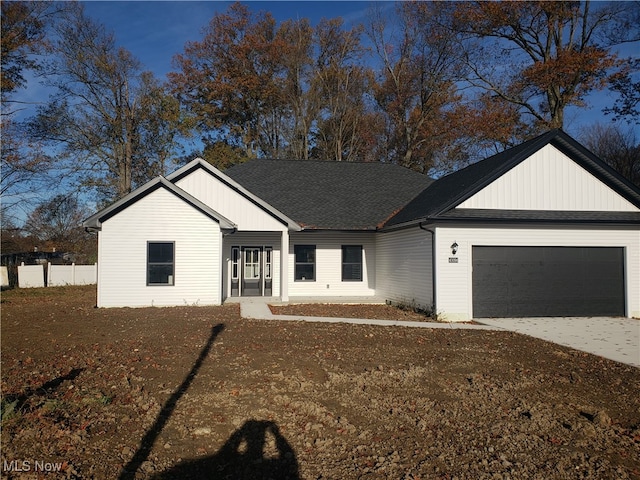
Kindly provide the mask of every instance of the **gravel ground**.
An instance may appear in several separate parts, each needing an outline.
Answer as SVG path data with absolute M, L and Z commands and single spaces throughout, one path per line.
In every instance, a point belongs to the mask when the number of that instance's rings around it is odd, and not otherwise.
M 95 288 L 66 287 L 8 291 L 2 293 L 2 439 L 2 478 L 287 479 L 495 479 L 640 479 L 640 369 L 509 332 L 416 329 L 396 327 L 241 320 L 237 306 L 130 309 L 95 309 Z M 349 316 L 340 306 L 324 306 L 324 315 Z

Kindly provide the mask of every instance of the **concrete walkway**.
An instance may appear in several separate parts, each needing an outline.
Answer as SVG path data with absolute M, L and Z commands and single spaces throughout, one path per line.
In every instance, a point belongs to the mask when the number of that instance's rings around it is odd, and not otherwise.
M 457 323 L 427 322 L 383 320 L 348 318 L 326 317 L 317 317 L 290 315 L 274 315 L 269 308 L 267 304 L 280 305 L 285 305 L 277 299 L 272 299 L 261 297 L 243 297 L 240 303 L 241 316 L 245 318 L 270 320 L 291 321 L 300 321 L 330 323 L 345 323 L 367 325 L 392 326 L 400 326 L 420 328 L 461 329 L 492 330 L 500 330 L 501 328 L 488 325 L 484 325 Z M 322 303 L 335 303 L 350 304 L 349 300 L 343 298 L 339 301 L 329 301 L 325 299 Z M 356 302 L 352 302 L 361 304 L 366 302 Z M 297 298 L 294 303 L 299 303 Z
M 511 318 L 489 319 L 475 319 L 479 323 L 535 337 L 551 342 L 604 357 L 619 362 L 634 366 L 640 367 L 640 320 L 621 317 L 543 317 L 541 318 Z
M 505 330 L 527 335 L 596 355 L 640 368 L 640 320 L 617 317 L 563 317 L 484 319 L 476 319 L 477 324 L 383 320 L 325 317 L 314 317 L 291 315 L 273 315 L 267 304 L 282 305 L 279 298 L 257 297 L 244 297 L 226 300 L 240 303 L 242 318 L 288 321 L 299 321 L 388 326 L 400 326 L 418 328 L 449 329 Z M 342 298 L 333 300 L 323 299 L 321 303 L 351 303 L 348 299 Z M 312 303 L 311 298 L 303 302 L 296 298 L 295 303 Z M 383 303 L 374 298 L 368 303 Z M 361 298 L 352 303 L 363 303 Z

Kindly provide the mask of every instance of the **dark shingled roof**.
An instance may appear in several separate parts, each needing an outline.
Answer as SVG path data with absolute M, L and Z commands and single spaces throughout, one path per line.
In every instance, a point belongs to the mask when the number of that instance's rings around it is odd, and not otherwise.
M 429 177 L 393 164 L 375 163 L 333 162 L 293 160 L 275 160 L 257 159 L 229 168 L 224 173 L 254 194 L 297 222 L 306 229 L 374 230 L 383 226 L 385 222 L 434 181 Z
M 640 189 L 620 175 L 577 142 L 561 130 L 552 130 L 533 139 L 441 178 L 433 183 L 410 202 L 385 225 L 391 227 L 421 221 L 447 219 L 472 220 L 472 214 L 465 210 L 465 215 L 456 213 L 451 209 L 467 199 L 548 144 L 553 145 L 636 206 L 640 207 Z M 534 213 L 516 210 L 503 217 L 503 220 L 534 220 Z M 599 217 L 608 216 L 611 221 L 637 220 L 638 215 L 634 213 L 624 219 L 619 216 L 614 219 L 612 214 L 599 212 Z M 536 212 L 538 220 L 551 219 L 555 214 L 548 212 Z M 597 220 L 587 214 L 582 217 L 582 221 Z M 499 218 L 494 210 L 493 215 L 494 221 Z M 474 214 L 477 221 L 484 216 Z M 575 214 L 572 221 L 580 221 Z M 556 214 L 554 220 L 560 221 Z M 484 218 L 488 219 L 486 212 Z

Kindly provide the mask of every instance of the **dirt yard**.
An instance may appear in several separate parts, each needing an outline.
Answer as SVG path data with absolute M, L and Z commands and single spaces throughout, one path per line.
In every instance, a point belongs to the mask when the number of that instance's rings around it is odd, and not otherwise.
M 404 308 L 381 304 L 365 304 L 357 305 L 351 304 L 339 305 L 330 305 L 319 303 L 312 304 L 269 305 L 271 312 L 276 315 L 295 315 L 325 317 L 354 318 L 379 319 L 387 319 L 407 321 L 434 322 L 434 318 L 428 317 L 422 313 L 415 311 L 408 307 Z
M 640 478 L 640 370 L 573 350 L 512 333 L 446 329 L 429 329 L 241 320 L 237 306 L 130 309 L 95 309 L 95 288 L 68 288 L 3 291 L 1 334 L 2 359 L 2 478 L 188 479 L 426 479 L 611 479 Z M 335 315 L 341 307 L 324 306 Z

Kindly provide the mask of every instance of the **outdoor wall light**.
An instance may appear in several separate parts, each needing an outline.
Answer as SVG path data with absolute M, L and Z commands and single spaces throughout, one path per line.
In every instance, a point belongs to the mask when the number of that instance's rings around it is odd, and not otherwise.
M 454 242 L 451 246 L 451 250 L 453 255 L 455 255 L 457 253 L 458 249 L 458 245 L 454 240 Z

